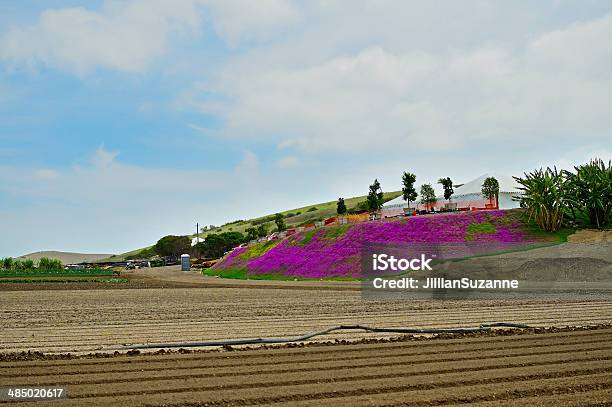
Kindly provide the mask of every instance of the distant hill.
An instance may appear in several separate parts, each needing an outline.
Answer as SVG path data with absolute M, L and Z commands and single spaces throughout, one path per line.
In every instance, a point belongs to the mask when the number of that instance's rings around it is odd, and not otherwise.
M 67 264 L 85 262 L 89 262 L 96 261 L 101 259 L 110 257 L 113 254 L 100 254 L 78 253 L 69 252 L 53 251 L 40 251 L 17 257 L 20 259 L 30 259 L 36 262 L 43 257 L 60 260 L 63 264 Z

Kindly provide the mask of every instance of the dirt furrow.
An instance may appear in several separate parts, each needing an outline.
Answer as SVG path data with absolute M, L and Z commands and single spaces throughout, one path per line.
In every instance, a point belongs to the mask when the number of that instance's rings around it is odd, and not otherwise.
M 323 370 L 338 365 L 344 368 L 360 367 L 392 366 L 408 362 L 411 366 L 426 365 L 420 369 L 425 369 L 435 363 L 455 363 L 459 361 L 464 364 L 489 358 L 493 361 L 503 360 L 507 363 L 526 363 L 536 358 L 548 361 L 563 360 L 572 360 L 576 352 L 580 352 L 577 358 L 588 360 L 595 358 L 607 361 L 612 355 L 612 347 L 598 345 L 579 347 L 572 345 L 563 348 L 553 347 L 537 351 L 528 349 L 481 352 L 477 351 L 462 354 L 450 353 L 435 358 L 431 355 L 421 353 L 417 354 L 413 351 L 403 353 L 401 352 L 379 355 L 375 352 L 342 357 L 332 357 L 325 359 L 307 358 L 286 358 L 276 357 L 247 362 L 218 360 L 206 362 L 199 360 L 186 359 L 174 362 L 165 361 L 161 357 L 155 362 L 143 363 L 127 361 L 119 366 L 111 363 L 103 363 L 85 366 L 37 367 L 2 369 L 3 382 L 18 384 L 21 378 L 26 377 L 28 381 L 39 383 L 50 383 L 60 375 L 77 375 L 107 373 L 119 373 L 123 374 L 150 372 L 158 373 L 169 370 L 192 369 L 212 369 L 217 374 L 224 376 L 273 370 L 306 370 L 310 371 Z

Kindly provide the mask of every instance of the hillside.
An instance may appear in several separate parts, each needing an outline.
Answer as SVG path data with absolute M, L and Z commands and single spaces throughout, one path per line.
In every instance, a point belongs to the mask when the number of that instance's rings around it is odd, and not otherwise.
M 502 251 L 553 239 L 558 240 L 558 236 L 549 236 L 534 231 L 527 223 L 519 210 L 466 212 L 412 217 L 398 219 L 359 223 L 315 229 L 294 235 L 282 240 L 269 241 L 234 250 L 212 269 L 209 273 L 230 277 L 256 277 L 264 275 L 303 278 L 323 278 L 336 277 L 359 278 L 362 249 L 369 244 L 404 244 L 408 243 L 435 244 L 478 243 L 470 246 L 469 250 L 488 251 Z M 469 255 L 458 254 L 457 258 Z
M 290 228 L 313 222 L 334 216 L 336 213 L 337 200 L 292 209 L 279 212 L 285 216 L 285 224 Z M 269 214 L 261 217 L 245 220 L 239 220 L 233 221 L 206 231 L 202 231 L 199 236 L 202 238 L 212 233 L 219 233 L 235 231 L 245 233 L 246 228 L 266 224 L 271 232 L 274 228 L 274 214 Z M 356 209 L 358 205 L 366 200 L 366 196 L 360 196 L 345 199 L 345 204 L 349 210 Z M 122 260 L 127 257 L 135 255 L 145 248 L 141 248 L 107 258 L 110 260 Z M 387 202 L 401 195 L 401 191 L 384 192 L 384 202 Z M 195 238 L 195 235 L 190 236 Z
M 285 222 L 289 228 L 311 223 L 331 217 L 336 215 L 336 209 L 337 201 L 330 201 L 284 211 L 279 213 L 285 216 Z M 274 213 L 269 215 L 247 220 L 240 220 L 227 223 L 212 230 L 206 231 L 200 234 L 202 238 L 211 233 L 219 233 L 233 231 L 237 231 L 243 233 L 248 227 L 255 226 L 266 223 L 271 231 L 274 226 Z M 356 209 L 358 204 L 366 201 L 366 196 L 360 196 L 345 199 L 345 203 L 348 209 Z M 384 194 L 384 202 L 387 202 L 401 195 L 401 191 L 393 191 Z
M 100 254 L 78 253 L 69 252 L 53 251 L 38 251 L 40 252 L 35 252 L 18 257 L 20 259 L 28 259 L 32 260 L 36 262 L 43 257 L 60 260 L 64 264 L 68 264 L 75 263 L 96 261 L 104 258 L 108 258 L 112 254 Z

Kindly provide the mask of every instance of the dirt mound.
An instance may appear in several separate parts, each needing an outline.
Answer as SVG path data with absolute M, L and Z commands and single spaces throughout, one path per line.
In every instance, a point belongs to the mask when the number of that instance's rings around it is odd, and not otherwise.
M 515 274 L 534 281 L 556 281 L 560 280 L 567 281 L 612 281 L 612 263 L 602 259 L 583 257 L 575 257 L 571 258 L 544 258 L 528 260 L 520 266 L 514 270 Z
M 612 230 L 602 230 L 586 229 L 584 230 L 579 230 L 574 233 L 568 237 L 568 242 L 573 243 L 592 243 L 605 242 L 612 243 Z

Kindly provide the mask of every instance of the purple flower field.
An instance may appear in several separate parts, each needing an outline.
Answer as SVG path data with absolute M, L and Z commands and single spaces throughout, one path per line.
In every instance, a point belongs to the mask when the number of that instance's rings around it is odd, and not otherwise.
M 305 239 L 305 234 L 291 236 L 263 253 L 258 251 L 256 256 L 250 257 L 248 248 L 236 249 L 214 268 L 217 269 L 243 268 L 250 274 L 279 274 L 289 277 L 324 278 L 329 277 L 360 277 L 360 262 L 362 250 L 368 244 L 404 245 L 409 244 L 447 244 L 458 247 L 473 246 L 481 247 L 481 253 L 487 250 L 496 251 L 536 242 L 538 238 L 530 234 L 518 211 L 496 211 L 465 212 L 412 217 L 402 219 L 367 222 L 345 226 L 325 228 L 316 231 L 309 239 Z M 479 226 L 486 226 L 485 232 L 479 233 Z M 464 257 L 467 253 L 462 255 L 460 251 L 452 257 Z

